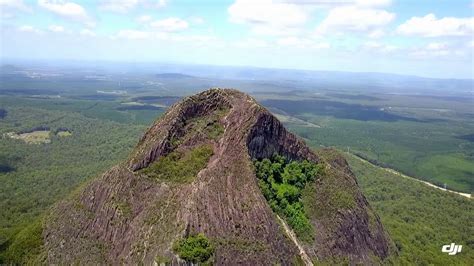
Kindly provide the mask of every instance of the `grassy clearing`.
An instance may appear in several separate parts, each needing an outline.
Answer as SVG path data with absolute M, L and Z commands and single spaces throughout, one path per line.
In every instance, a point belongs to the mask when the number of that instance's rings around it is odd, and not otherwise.
M 26 143 L 31 144 L 38 144 L 49 143 L 51 142 L 50 137 L 50 131 L 48 130 L 37 130 L 39 131 L 35 131 L 26 133 L 21 133 L 19 134 L 12 132 L 7 133 L 4 135 L 12 139 L 22 140 Z
M 73 135 L 72 132 L 68 131 L 59 131 L 57 134 L 57 136 L 62 137 L 68 137 Z

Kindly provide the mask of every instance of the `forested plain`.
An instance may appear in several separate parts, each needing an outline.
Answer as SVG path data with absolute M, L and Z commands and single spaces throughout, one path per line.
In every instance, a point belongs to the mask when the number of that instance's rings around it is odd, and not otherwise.
M 89 116 L 66 109 L 67 104 L 61 105 L 55 110 L 50 106 L 44 107 L 44 100 L 29 99 L 25 100 L 4 97 L 0 101 L 0 105 L 8 111 L 8 115 L 0 120 L 0 181 L 2 185 L 0 189 L 0 245 L 2 255 L 19 232 L 38 219 L 44 211 L 56 201 L 68 196 L 71 191 L 116 163 L 125 158 L 140 136 L 144 132 L 146 125 L 137 124 L 132 115 L 128 116 L 119 112 L 110 119 L 99 119 L 104 113 L 98 112 Z M 39 144 L 29 144 L 21 140 L 12 139 L 2 134 L 29 130 L 39 126 L 49 127 L 51 143 Z M 59 128 L 67 129 L 71 132 L 70 136 L 59 136 L 54 132 Z M 127 123 L 120 123 L 113 121 L 120 119 Z
M 453 190 L 470 193 L 474 190 L 474 141 L 469 137 L 474 131 L 473 98 L 421 98 L 412 96 L 388 95 L 367 96 L 347 93 L 341 94 L 324 94 L 294 93 L 285 99 L 269 95 L 262 97 L 262 103 L 275 113 L 280 114 L 283 118 L 290 117 L 294 119 L 288 121 L 287 126 L 315 147 L 332 146 L 347 150 L 382 166 L 392 168 L 407 174 Z
M 474 206 L 472 199 L 468 199 L 452 193 L 435 189 L 419 182 L 396 175 L 367 162 L 362 161 L 354 155 L 345 153 L 346 157 L 358 179 L 359 184 L 372 207 L 381 218 L 383 226 L 387 229 L 397 248 L 399 253 L 396 264 L 411 265 L 472 265 L 474 259 Z M 462 252 L 453 256 L 441 252 L 441 246 L 453 243 L 463 246 Z

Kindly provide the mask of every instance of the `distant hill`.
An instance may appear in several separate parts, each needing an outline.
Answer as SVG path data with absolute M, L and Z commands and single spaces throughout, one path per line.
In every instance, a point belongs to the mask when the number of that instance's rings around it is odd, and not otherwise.
M 157 79 L 158 78 L 165 79 L 186 79 L 195 78 L 194 76 L 178 73 L 159 73 L 161 74 L 156 74 Z

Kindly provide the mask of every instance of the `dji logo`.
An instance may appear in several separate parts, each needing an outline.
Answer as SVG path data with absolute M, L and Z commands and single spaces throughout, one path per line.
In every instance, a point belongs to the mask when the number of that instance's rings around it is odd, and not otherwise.
M 462 248 L 462 245 L 455 245 L 455 243 L 451 243 L 450 245 L 444 245 L 442 248 L 442 252 L 444 253 L 448 253 L 450 255 L 456 255 L 456 254 L 461 252 Z

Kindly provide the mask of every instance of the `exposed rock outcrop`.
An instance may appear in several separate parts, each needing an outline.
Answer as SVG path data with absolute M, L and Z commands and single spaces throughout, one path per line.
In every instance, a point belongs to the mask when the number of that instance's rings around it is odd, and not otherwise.
M 295 160 L 305 159 L 326 165 L 326 175 L 313 184 L 312 209 L 309 215 L 316 232 L 313 243 L 304 243 L 304 249 L 313 261 L 330 261 L 347 260 L 353 263 L 368 263 L 384 259 L 390 255 L 391 241 L 383 229 L 380 220 L 370 207 L 358 187 L 356 180 L 345 160 L 332 151 L 323 151 L 319 154 L 312 152 L 299 138 L 287 131 L 277 119 L 251 97 L 236 90 L 224 89 L 211 89 L 190 97 L 174 105 L 148 129 L 127 161 L 114 167 L 85 187 L 81 192 L 56 206 L 44 228 L 45 245 L 49 262 L 54 264 L 89 263 L 139 263 L 150 264 L 162 261 L 179 262 L 172 250 L 173 241 L 186 234 L 202 232 L 215 243 L 214 263 L 218 265 L 228 264 L 264 265 L 277 264 L 288 265 L 300 261 L 298 249 L 285 233 L 258 187 L 252 160 L 268 157 L 276 153 Z M 175 182 L 152 179 L 147 176 L 145 170 L 158 160 L 173 152 L 185 152 L 201 144 L 212 145 L 213 153 L 206 165 L 192 182 Z

